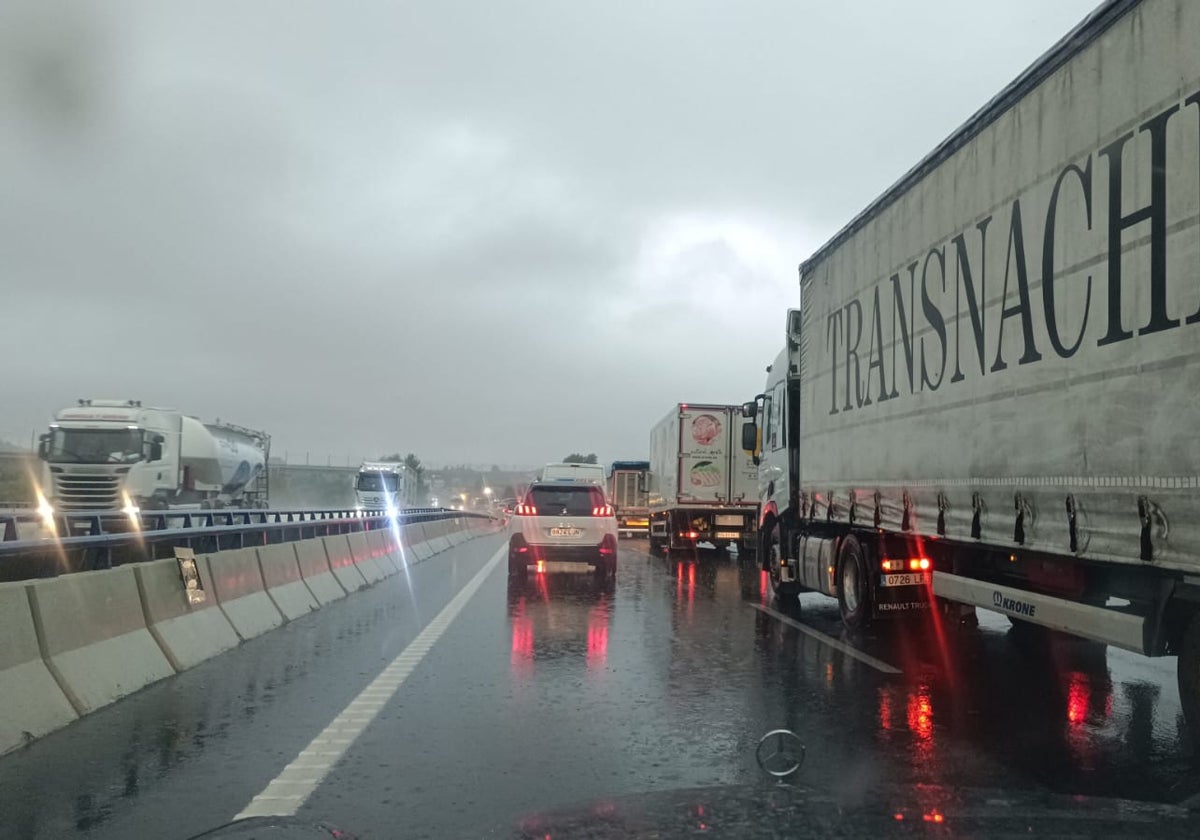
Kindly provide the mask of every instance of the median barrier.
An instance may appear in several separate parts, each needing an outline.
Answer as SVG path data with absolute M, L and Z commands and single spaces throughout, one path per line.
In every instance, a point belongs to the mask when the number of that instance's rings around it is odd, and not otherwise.
M 294 620 L 320 607 L 301 575 L 293 542 L 258 547 L 257 551 L 259 563 L 268 597 L 288 620 Z
M 368 540 L 368 532 L 351 532 L 347 536 L 351 552 L 360 571 L 369 583 L 373 585 L 386 577 L 383 569 L 376 561 L 372 547 Z
M 386 576 L 395 575 L 399 570 L 399 566 L 395 556 L 396 536 L 399 532 L 400 525 L 385 528 L 373 529 L 367 532 L 367 540 L 376 561 Z
M 448 523 L 444 520 L 431 523 L 427 523 L 424 527 L 426 536 L 434 555 L 451 548 L 449 541 L 445 535 L 448 533 Z
M 196 563 L 200 587 L 196 603 L 192 603 L 182 578 L 178 561 L 173 558 L 136 564 L 133 568 L 147 628 L 175 670 L 182 671 L 238 645 L 240 637 L 218 605 L 207 566 L 201 562 Z
M 147 628 L 133 567 L 127 567 L 60 576 L 27 584 L 32 615 L 39 635 L 43 659 L 77 713 L 81 715 L 106 705 L 151 683 L 174 674 L 175 670 Z
M 284 616 L 267 595 L 255 548 L 244 548 L 203 555 L 203 562 L 207 563 L 219 606 L 242 639 L 252 638 L 284 624 Z
M 397 526 L 395 531 L 391 528 L 375 529 L 368 532 L 368 543 L 372 546 L 377 562 L 383 569 L 386 575 L 396 574 L 400 569 L 400 562 L 397 537 L 399 526 Z
M 0 712 L 0 755 L 67 724 L 77 718 L 77 713 L 41 657 L 34 621 L 25 584 L 21 583 L 0 583 L 0 671 L 0 696 L 3 700 L 3 708 Z
M 426 526 L 422 524 L 412 524 L 407 527 L 405 532 L 410 551 L 415 558 L 417 562 L 423 562 L 433 556 L 433 550 L 429 545 L 424 530 Z
M 351 552 L 349 544 L 345 535 L 333 535 L 320 538 L 324 543 L 331 571 L 345 590 L 349 593 L 363 588 L 368 585 Z
M 317 601 L 322 606 L 345 596 L 346 591 L 331 572 L 324 542 L 319 539 L 306 539 L 294 543 L 302 577 Z

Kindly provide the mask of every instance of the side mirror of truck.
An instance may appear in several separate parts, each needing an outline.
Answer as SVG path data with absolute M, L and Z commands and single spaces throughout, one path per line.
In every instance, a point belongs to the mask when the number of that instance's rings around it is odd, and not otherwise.
M 163 455 L 163 444 L 164 438 L 160 435 L 154 435 L 151 440 L 149 451 L 149 461 L 158 461 L 162 459 Z
M 40 459 L 47 460 L 49 452 L 50 434 L 44 434 L 38 437 L 38 443 L 37 454 Z
M 741 413 L 744 418 L 753 419 L 756 417 L 757 411 L 757 403 L 753 401 L 744 403 L 741 407 Z
M 742 424 L 742 449 L 749 454 L 757 456 L 758 444 L 758 428 L 756 423 L 752 422 Z

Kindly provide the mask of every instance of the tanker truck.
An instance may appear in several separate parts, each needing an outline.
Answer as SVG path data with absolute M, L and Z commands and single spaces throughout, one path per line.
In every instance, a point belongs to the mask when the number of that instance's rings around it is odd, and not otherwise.
M 174 409 L 142 406 L 141 401 L 85 399 L 56 413 L 47 433 L 41 436 L 38 449 L 42 472 L 39 505 L 47 518 L 57 512 L 266 507 L 268 503 L 267 468 L 270 438 L 266 433 L 222 422 L 206 423 Z

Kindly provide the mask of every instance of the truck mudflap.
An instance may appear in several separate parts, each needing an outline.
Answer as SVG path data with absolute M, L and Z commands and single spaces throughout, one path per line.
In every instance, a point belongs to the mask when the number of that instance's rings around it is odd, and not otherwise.
M 933 573 L 933 592 L 938 597 L 999 612 L 1013 618 L 1139 653 L 1148 654 L 1146 647 L 1146 621 L 1144 617 L 987 582 L 938 571 Z
M 915 584 L 884 586 L 882 580 L 877 580 L 873 590 L 872 606 L 874 618 L 893 618 L 909 615 L 916 615 L 928 611 L 932 602 L 928 578 Z

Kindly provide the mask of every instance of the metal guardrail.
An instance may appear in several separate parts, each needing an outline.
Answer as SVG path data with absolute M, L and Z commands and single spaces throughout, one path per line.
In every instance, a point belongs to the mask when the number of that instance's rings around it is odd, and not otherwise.
M 190 547 L 198 554 L 390 527 L 393 520 L 384 511 L 337 510 L 285 511 L 261 510 L 148 511 L 135 528 L 131 518 L 120 512 L 93 513 L 83 516 L 99 531 L 80 534 L 65 532 L 59 537 L 35 539 L 7 539 L 0 542 L 0 582 L 56 576 L 60 574 L 109 568 L 119 565 L 173 557 L 175 547 Z M 401 511 L 394 520 L 399 525 L 456 518 L 490 519 L 482 514 L 442 509 L 417 509 Z M 122 519 L 126 525 L 123 531 L 103 530 L 106 523 L 112 529 Z M 0 519 L 8 533 L 10 515 L 2 515 Z
M 257 509 L 195 509 L 140 512 L 136 521 L 123 511 L 82 511 L 58 512 L 53 516 L 54 533 L 60 537 L 126 534 L 136 531 L 162 530 L 170 528 L 214 527 L 220 525 L 249 524 L 275 522 L 297 522 L 332 519 L 381 517 L 387 514 L 383 509 L 361 510 L 356 508 L 275 510 Z M 36 509 L 16 510 L 0 510 L 0 544 L 21 540 L 21 525 L 34 526 L 48 532 L 42 517 Z M 402 510 L 404 515 L 444 512 L 440 507 Z

